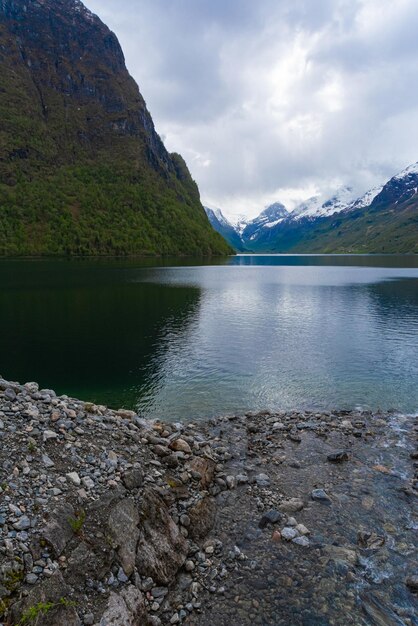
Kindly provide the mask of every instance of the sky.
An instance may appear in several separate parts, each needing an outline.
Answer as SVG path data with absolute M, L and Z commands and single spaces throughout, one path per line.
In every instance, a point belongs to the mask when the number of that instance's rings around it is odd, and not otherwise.
M 393 175 L 418 159 L 418 0 L 85 0 L 86 5 L 116 33 L 124 51 L 128 69 L 137 82 L 166 147 L 183 155 L 200 190 L 203 203 L 221 209 L 230 219 L 240 215 L 253 217 L 271 202 L 281 201 L 290 209 L 313 195 L 321 194 L 325 200 L 341 186 L 350 185 L 356 196 Z

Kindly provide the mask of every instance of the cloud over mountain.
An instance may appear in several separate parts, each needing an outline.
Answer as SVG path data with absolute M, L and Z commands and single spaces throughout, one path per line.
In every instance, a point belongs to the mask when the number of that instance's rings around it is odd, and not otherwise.
M 418 158 L 418 90 L 416 76 L 418 64 L 418 3 L 414 0 L 318 0 L 231 0 L 227 3 L 210 0 L 152 0 L 87 0 L 88 6 L 110 24 L 122 41 L 129 69 L 137 80 L 168 148 L 184 155 L 200 188 L 204 200 L 224 208 L 226 212 L 256 213 L 259 207 L 275 200 L 296 203 L 319 191 L 325 194 L 339 185 L 350 185 L 360 193 L 390 177 L 393 173 Z

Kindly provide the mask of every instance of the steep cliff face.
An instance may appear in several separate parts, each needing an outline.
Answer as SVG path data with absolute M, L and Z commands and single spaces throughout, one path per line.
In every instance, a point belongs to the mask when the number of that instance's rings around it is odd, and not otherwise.
M 183 161 L 166 151 L 135 82 L 126 69 L 123 53 L 115 35 L 78 0 L 0 0 L 0 226 L 0 252 L 4 254 L 74 253 L 227 253 L 229 249 L 220 237 L 211 229 L 200 202 L 198 191 Z

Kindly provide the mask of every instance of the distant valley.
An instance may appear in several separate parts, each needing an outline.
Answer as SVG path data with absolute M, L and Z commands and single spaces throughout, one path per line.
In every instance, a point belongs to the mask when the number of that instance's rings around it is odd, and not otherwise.
M 324 202 L 315 197 L 303 203 L 290 212 L 283 204 L 277 202 L 267 207 L 254 219 L 233 224 L 225 217 L 220 209 L 215 210 L 205 207 L 207 214 L 212 225 L 229 243 L 237 252 L 248 252 L 285 253 L 289 252 L 314 253 L 418 253 L 418 162 L 394 176 L 383 185 L 372 189 L 359 198 L 353 198 L 353 191 L 348 187 L 341 188 L 329 199 Z

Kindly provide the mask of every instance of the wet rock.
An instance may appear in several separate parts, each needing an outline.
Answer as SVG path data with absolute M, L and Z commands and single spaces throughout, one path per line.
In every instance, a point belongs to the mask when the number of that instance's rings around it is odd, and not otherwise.
M 331 503 L 331 500 L 327 493 L 322 489 L 315 489 L 311 492 L 311 496 L 312 500 L 327 503 Z
M 325 545 L 324 548 L 324 553 L 334 560 L 346 561 L 351 565 L 356 565 L 358 561 L 358 556 L 356 551 L 349 548 L 339 546 L 329 545 Z
M 189 533 L 192 539 L 197 539 L 205 537 L 210 531 L 212 529 L 215 522 L 216 514 L 216 502 L 214 498 L 206 496 L 195 505 L 189 509 L 188 514 L 190 521 Z
M 168 509 L 161 497 L 154 491 L 148 490 L 144 495 L 140 511 L 139 537 L 136 556 L 136 566 L 141 576 L 148 576 L 160 584 L 169 584 L 180 567 L 184 564 L 188 551 L 188 543 L 182 535 L 178 527 L 169 514 Z
M 108 604 L 106 609 L 99 622 L 99 626 L 137 626 L 147 623 L 146 611 L 144 598 L 141 592 L 131 584 L 118 594 L 113 592 L 110 593 Z
M 76 517 L 74 508 L 68 503 L 64 503 L 55 509 L 51 514 L 48 523 L 41 532 L 42 539 L 48 543 L 52 548 L 56 557 L 61 555 L 69 541 L 75 536 L 70 521 Z
M 415 575 L 407 577 L 405 582 L 408 588 L 414 593 L 418 593 L 418 575 Z
M 395 614 L 391 607 L 385 603 L 381 595 L 377 593 L 362 594 L 361 597 L 363 609 L 368 618 L 372 620 L 373 625 L 378 626 L 404 626 L 404 622 Z
M 263 515 L 260 520 L 259 524 L 259 528 L 264 528 L 269 524 L 274 524 L 278 522 L 282 519 L 282 514 L 278 511 L 274 509 L 272 509 Z
M 348 461 L 350 457 L 349 453 L 346 451 L 338 451 L 328 455 L 327 458 L 328 461 L 334 463 L 341 463 L 345 461 Z
M 305 503 L 299 498 L 291 498 L 281 502 L 278 508 L 281 512 L 286 513 L 295 513 L 303 509 Z
M 293 539 L 292 538 L 292 542 L 303 547 L 309 547 L 310 543 L 308 538 L 305 536 L 300 536 Z
M 270 484 L 270 479 L 266 474 L 262 473 L 259 474 L 255 476 L 255 481 L 258 487 L 268 487 Z
M 380 536 L 373 532 L 369 533 L 370 532 L 359 531 L 357 537 L 359 545 L 363 548 L 372 550 L 376 550 L 384 545 L 385 541 L 385 536 Z
M 302 535 L 306 535 L 310 533 L 310 532 L 307 527 L 302 524 L 297 524 L 295 527 L 299 534 Z
M 216 463 L 210 459 L 202 457 L 194 457 L 188 465 L 191 472 L 197 472 L 200 476 L 200 484 L 202 489 L 206 489 L 210 486 L 214 479 Z
M 137 507 L 131 498 L 126 498 L 114 504 L 110 512 L 108 523 L 108 527 L 113 540 L 116 546 L 118 546 L 117 550 L 121 565 L 127 576 L 131 575 L 135 567 L 136 549 L 140 532 L 138 528 L 139 519 L 139 515 Z

